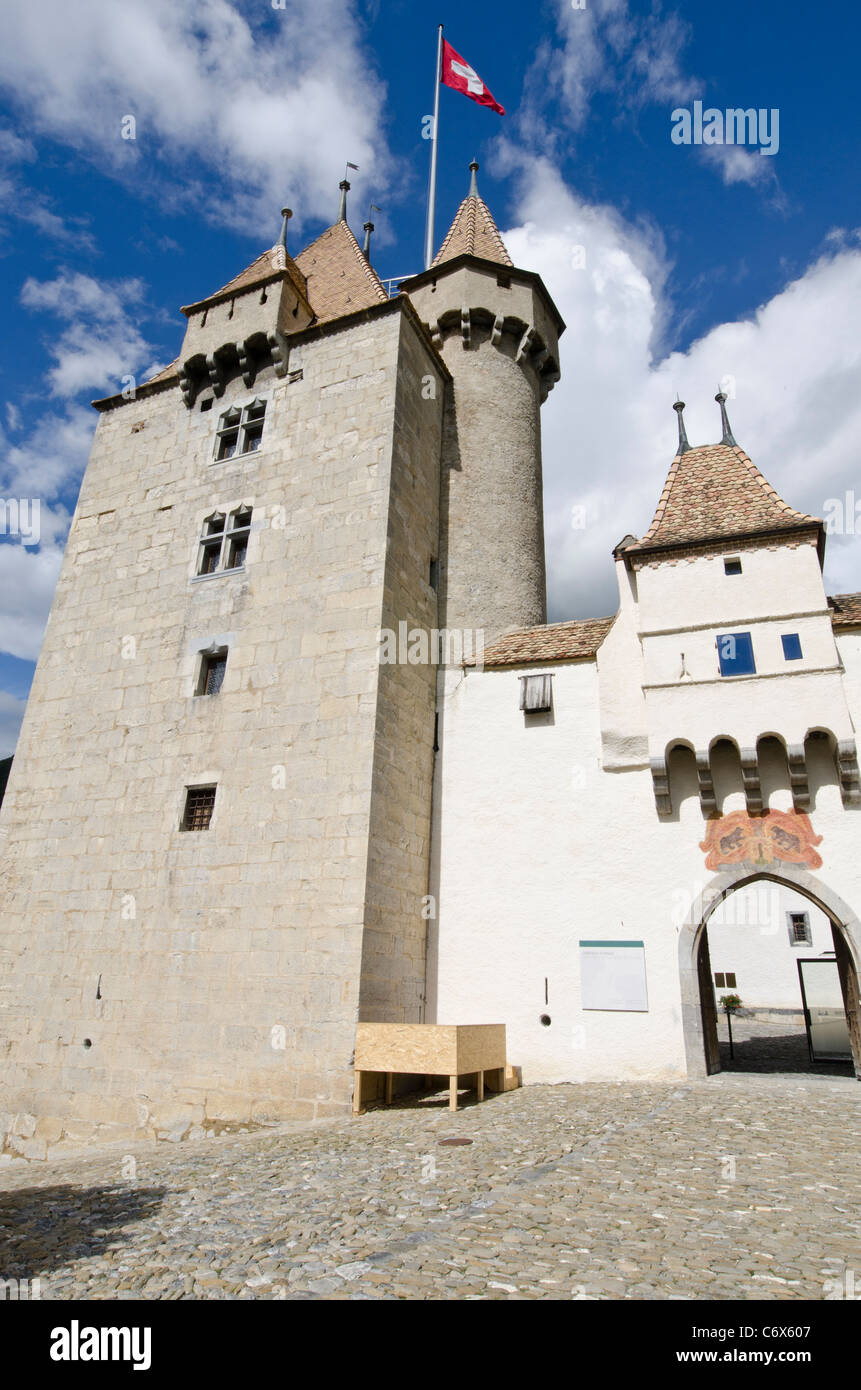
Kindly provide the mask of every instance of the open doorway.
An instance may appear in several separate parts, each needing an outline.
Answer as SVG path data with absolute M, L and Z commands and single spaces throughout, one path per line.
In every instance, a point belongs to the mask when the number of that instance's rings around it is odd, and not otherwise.
M 730 871 L 719 874 L 699 900 L 683 930 L 680 945 L 688 1067 L 692 1075 L 728 1070 L 861 1078 L 861 1017 L 859 1011 L 857 920 L 835 896 L 809 874 L 785 865 L 786 875 Z
M 699 949 L 708 959 L 702 974 L 701 991 L 709 978 L 715 1005 L 707 1011 L 717 1031 L 717 1056 L 721 1070 L 834 1075 L 852 1075 L 852 1052 L 835 950 L 834 927 L 827 914 L 803 895 L 773 880 L 763 880 L 740 887 L 721 900 L 703 929 Z

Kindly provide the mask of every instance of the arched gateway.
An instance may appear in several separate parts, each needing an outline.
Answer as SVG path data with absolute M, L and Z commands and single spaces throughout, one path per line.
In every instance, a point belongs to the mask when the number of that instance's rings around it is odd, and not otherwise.
M 834 929 L 835 950 L 850 1037 L 856 1079 L 861 1079 L 861 991 L 859 987 L 859 967 L 861 963 L 861 922 L 844 901 L 810 872 L 783 862 L 780 872 L 766 872 L 743 865 L 716 874 L 693 903 L 681 930 L 678 944 L 683 1026 L 688 1074 L 692 1077 L 702 1077 L 720 1069 L 713 997 L 705 954 L 702 950 L 704 933 L 716 908 L 729 894 L 758 880 L 768 880 L 795 890 L 809 899 L 828 916 Z

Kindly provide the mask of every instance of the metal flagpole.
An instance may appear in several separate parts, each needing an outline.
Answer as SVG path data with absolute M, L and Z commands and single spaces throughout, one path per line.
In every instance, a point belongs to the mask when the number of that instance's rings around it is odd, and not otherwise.
M 433 249 L 436 183 L 438 136 L 438 126 L 443 24 L 438 25 L 438 42 L 436 60 L 436 73 L 433 121 L 433 134 L 431 152 L 430 181 L 425 245 L 425 269 L 429 268 L 433 259 Z

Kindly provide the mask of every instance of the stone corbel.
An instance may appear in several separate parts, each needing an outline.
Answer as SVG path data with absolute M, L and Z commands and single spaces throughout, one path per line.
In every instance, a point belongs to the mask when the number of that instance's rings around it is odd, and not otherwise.
M 526 328 L 519 344 L 515 359 L 518 364 L 524 360 L 530 353 L 537 335 L 535 327 L 531 326 Z
M 698 781 L 700 805 L 703 816 L 708 819 L 716 810 L 716 800 L 708 751 L 698 751 L 695 755 Z
M 206 367 L 210 384 L 216 397 L 220 397 L 224 394 L 225 386 L 221 365 L 213 353 L 206 357 Z
M 504 329 L 504 317 L 498 314 L 495 318 L 490 339 L 492 346 L 499 347 Z
M 270 332 L 267 336 L 267 341 L 270 349 L 276 377 L 281 378 L 285 377 L 288 369 L 289 347 L 283 336 L 277 330 Z
M 247 343 L 243 341 L 235 344 L 238 359 L 239 367 L 244 383 L 246 387 L 251 387 L 254 381 L 255 375 L 253 360 L 248 350 Z
M 540 402 L 543 404 L 560 378 L 560 371 L 555 367 L 549 371 L 545 371 L 541 373 L 539 378 Z
M 650 763 L 656 807 L 659 815 L 669 815 L 672 811 L 672 804 L 669 785 L 669 778 L 667 764 L 663 758 L 651 758 Z
M 193 405 L 197 394 L 195 381 L 193 377 L 187 369 L 187 365 L 183 364 L 179 369 L 178 375 L 179 379 L 179 384 L 183 400 L 186 407 L 190 409 Z
M 837 764 L 842 798 L 844 806 L 861 804 L 861 786 L 859 786 L 859 770 L 856 745 L 854 739 L 838 740 L 837 749 Z
M 433 319 L 428 326 L 433 344 L 437 349 L 441 349 L 443 345 L 443 338 L 438 319 Z
M 752 815 L 763 810 L 763 800 L 757 754 L 756 748 L 741 748 L 740 757 L 744 792 L 747 812 Z
M 470 309 L 464 305 L 461 310 L 461 334 L 463 341 L 464 347 L 468 347 L 471 342 L 471 322 Z
M 808 810 L 810 806 L 810 793 L 808 775 L 803 744 L 787 745 L 787 758 L 791 790 L 794 810 L 803 812 Z

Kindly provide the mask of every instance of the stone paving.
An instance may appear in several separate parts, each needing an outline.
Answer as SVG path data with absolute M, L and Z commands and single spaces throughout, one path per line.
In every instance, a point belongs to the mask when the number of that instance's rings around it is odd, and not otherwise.
M 769 1022 L 736 1014 L 732 1026 L 734 1057 L 730 1057 L 726 1017 L 721 1013 L 718 1024 L 722 1070 L 769 1073 L 802 1073 L 819 1077 L 831 1075 L 852 1078 L 854 1070 L 851 1062 L 811 1062 L 803 1015 L 791 1016 L 785 1020 Z
M 701 1083 L 537 1086 L 488 1098 L 451 1114 L 439 1092 L 370 1111 L 360 1118 L 291 1126 L 127 1153 L 112 1151 L 45 1164 L 10 1163 L 0 1176 L 0 1278 L 39 1278 L 41 1299 L 187 1298 L 300 1299 L 823 1299 L 861 1280 L 861 1213 L 857 1202 L 861 1088 L 854 1080 L 722 1074 Z

